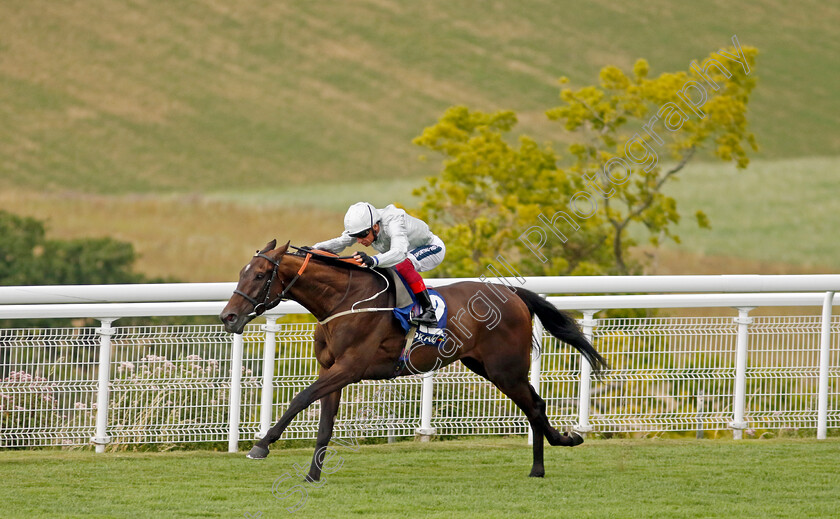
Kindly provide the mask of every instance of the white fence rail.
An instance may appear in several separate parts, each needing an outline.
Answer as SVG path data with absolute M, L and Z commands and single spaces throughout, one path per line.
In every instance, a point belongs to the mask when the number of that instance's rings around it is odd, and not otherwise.
M 840 427 L 840 319 L 831 316 L 834 291 L 840 288 L 840 276 L 682 276 L 590 278 L 522 278 L 527 288 L 544 293 L 601 293 L 618 291 L 675 292 L 663 295 L 549 297 L 557 307 L 582 311 L 581 326 L 612 366 L 602 381 L 594 381 L 579 354 L 543 334 L 537 321 L 534 332 L 542 338 L 542 352 L 532 360 L 532 382 L 548 404 L 549 417 L 556 426 L 600 433 L 732 430 L 734 436 L 769 429 L 816 429 L 817 438 L 825 438 L 827 429 Z M 70 287 L 0 287 L 0 318 L 93 317 L 102 321 L 98 328 L 0 328 L 0 447 L 71 446 L 94 444 L 100 453 L 110 446 L 152 443 L 227 441 L 230 449 L 265 432 L 297 393 L 315 380 L 317 369 L 310 345 L 315 323 L 276 323 L 283 314 L 304 312 L 296 303 L 283 303 L 268 314 L 265 325 L 250 324 L 241 336 L 226 335 L 220 325 L 119 326 L 119 317 L 217 315 L 235 286 L 228 283 Z M 356 384 L 344 391 L 336 429 L 339 438 L 357 434 L 362 422 L 367 436 L 525 434 L 529 428 L 523 414 L 493 387 L 457 363 L 432 374 Z M 678 307 L 738 308 L 738 317 L 594 318 L 599 310 Z M 750 309 L 762 306 L 823 306 L 822 316 L 750 317 Z M 283 438 L 314 438 L 317 431 L 318 404 L 295 418 Z M 433 280 L 437 286 L 456 280 Z M 696 291 L 729 293 L 682 294 Z

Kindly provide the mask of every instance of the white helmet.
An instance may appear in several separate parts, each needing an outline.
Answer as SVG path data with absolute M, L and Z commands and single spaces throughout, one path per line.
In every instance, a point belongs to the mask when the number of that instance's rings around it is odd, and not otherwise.
M 368 203 L 364 202 L 359 202 L 354 204 L 350 207 L 345 215 L 344 220 L 345 231 L 350 235 L 362 232 L 370 228 L 381 219 L 378 210 Z

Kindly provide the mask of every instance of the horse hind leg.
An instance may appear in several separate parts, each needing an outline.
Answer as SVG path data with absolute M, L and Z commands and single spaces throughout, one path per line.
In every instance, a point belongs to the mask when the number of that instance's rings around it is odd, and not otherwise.
M 316 482 L 320 480 L 328 446 L 333 434 L 335 419 L 338 409 L 342 390 L 338 390 L 325 396 L 320 400 L 321 404 L 320 414 L 319 429 L 317 435 L 315 452 L 311 464 L 306 480 L 310 482 Z
M 537 426 L 551 446 L 576 446 L 583 443 L 583 438 L 576 433 L 560 433 L 551 425 L 545 412 L 546 408 L 545 403 L 528 381 L 529 357 L 524 357 L 518 362 L 510 362 L 510 359 L 494 358 L 493 362 L 485 360 L 484 366 L 488 374 L 487 378 L 491 381 L 517 405 L 526 415 L 531 423 Z
M 546 413 L 546 405 L 543 399 L 537 393 L 533 387 L 528 383 L 532 398 L 540 415 L 539 420 L 546 437 L 550 445 L 555 446 L 568 446 L 572 447 L 582 444 L 584 441 L 583 437 L 575 432 L 569 433 L 561 433 L 552 427 Z
M 529 473 L 529 477 L 544 477 L 545 473 L 544 464 L 544 435 L 540 426 L 529 419 L 529 423 L 532 430 L 532 440 L 533 462 L 531 472 Z
M 517 390 L 507 391 L 489 377 L 483 364 L 475 359 L 462 357 L 461 362 L 474 372 L 493 383 L 521 409 L 525 414 L 533 433 L 532 449 L 533 453 L 533 462 L 529 477 L 544 477 L 544 456 L 543 425 L 540 419 L 540 412 L 535 402 L 527 391 L 523 392 Z M 531 387 L 526 381 L 524 386 Z M 542 404 L 544 409 L 544 403 L 540 398 Z
M 533 435 L 533 463 L 530 477 L 543 477 L 545 473 L 543 452 L 544 446 L 543 437 L 551 438 L 550 431 L 556 432 L 548 426 L 548 431 L 546 427 L 548 423 L 544 413 L 545 404 L 541 399 L 537 400 L 533 398 L 533 389 L 527 381 L 521 381 L 511 384 L 496 384 L 498 388 L 516 404 L 525 414 L 531 427 Z

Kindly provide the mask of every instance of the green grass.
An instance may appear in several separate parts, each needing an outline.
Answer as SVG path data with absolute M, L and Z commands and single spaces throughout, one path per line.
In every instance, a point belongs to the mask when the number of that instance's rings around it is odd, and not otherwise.
M 729 44 L 732 35 L 761 50 L 757 72 L 760 82 L 750 106 L 750 120 L 767 158 L 840 154 L 835 116 L 840 110 L 835 86 L 840 80 L 838 27 L 840 10 L 832 3 L 752 0 L 735 4 L 718 0 L 701 4 L 659 0 L 640 5 L 541 0 L 506 3 L 376 0 L 353 2 L 164 2 L 160 0 L 57 2 L 0 2 L 0 182 L 0 186 L 104 193 L 279 190 L 290 184 L 397 178 L 409 179 L 436 172 L 437 166 L 416 161 L 420 151 L 409 142 L 453 103 L 484 110 L 513 109 L 521 115 L 523 132 L 558 140 L 561 128 L 545 119 L 544 111 L 558 102 L 557 77 L 567 75 L 574 85 L 592 84 L 605 64 L 630 67 L 637 57 L 648 58 L 654 73 L 686 69 L 691 61 Z
M 36 192 L 16 189 L 0 191 L 0 205 L 11 212 L 47 220 L 50 235 L 60 238 L 111 236 L 132 243 L 140 255 L 136 269 L 146 274 L 194 282 L 231 281 L 253 251 L 272 239 L 291 240 L 295 244 L 310 244 L 340 234 L 342 216 L 348 205 L 364 198 L 380 206 L 397 201 L 409 207 L 417 203 L 410 193 L 419 181 L 396 179 L 315 183 L 285 189 L 243 190 L 190 195 L 95 195 Z M 745 172 L 717 163 L 691 163 L 667 190 L 676 197 L 683 220 L 676 229 L 683 243 L 667 245 L 669 253 L 680 254 L 661 264 L 667 273 L 690 274 L 745 273 L 812 273 L 840 271 L 840 242 L 832 239 L 840 222 L 831 193 L 840 192 L 840 157 L 754 161 Z M 707 212 L 712 224 L 712 230 L 698 229 L 692 216 L 697 209 Z M 200 257 L 200 261 L 184 262 L 184 249 Z
M 840 441 L 792 440 L 594 440 L 574 449 L 546 448 L 546 479 L 529 479 L 530 451 L 523 438 L 491 439 L 362 446 L 358 452 L 335 447 L 344 464 L 326 478 L 321 488 L 309 488 L 307 501 L 292 517 L 604 517 L 631 518 L 746 517 L 836 517 L 840 472 L 836 470 Z M 196 451 L 159 453 L 107 453 L 40 451 L 0 452 L 0 471 L 5 479 L 0 491 L 3 518 L 128 517 L 256 517 L 260 511 L 264 519 L 290 516 L 284 508 L 297 502 L 297 495 L 280 502 L 271 493 L 273 483 L 296 464 L 308 467 L 312 449 L 276 450 L 265 462 L 244 459 L 244 455 Z M 285 490 L 293 484 L 290 479 L 278 487 Z
M 771 262 L 777 262 L 836 270 L 840 268 L 840 243 L 836 238 L 840 220 L 834 193 L 840 193 L 840 178 L 837 174 L 840 159 L 833 157 L 767 161 L 754 161 L 745 172 L 720 164 L 691 164 L 666 191 L 676 198 L 683 219 L 676 229 L 683 243 L 669 247 L 688 252 L 706 255 L 719 255 Z M 693 216 L 697 210 L 702 210 L 710 217 L 712 230 L 699 229 Z
M 316 182 L 303 185 L 296 185 L 281 189 L 273 188 L 254 190 L 233 190 L 208 193 L 205 198 L 234 203 L 241 206 L 262 207 L 294 207 L 322 209 L 343 214 L 349 206 L 361 200 L 367 201 L 380 208 L 392 203 L 399 203 L 406 207 L 417 206 L 418 198 L 412 195 L 412 190 L 424 184 L 423 179 L 392 179 Z M 340 231 L 340 224 L 336 228 Z
M 831 238 L 840 220 L 832 209 L 840 145 L 837 128 L 840 39 L 836 38 L 840 10 L 832 3 L 793 0 L 697 3 L 653 0 L 642 7 L 619 4 L 540 0 L 506 3 L 377 0 L 256 3 L 131 1 L 47 2 L 0 2 L 0 191 L 4 209 L 49 220 L 54 237 L 109 236 L 132 242 L 142 254 L 138 269 L 152 276 L 174 276 L 185 281 L 228 281 L 250 251 L 275 237 L 310 243 L 337 234 L 344 209 L 355 200 L 412 205 L 411 189 L 441 169 L 440 157 L 416 160 L 424 151 L 410 141 L 454 103 L 484 110 L 514 109 L 522 121 L 515 131 L 559 143 L 565 138 L 557 123 L 548 122 L 543 112 L 559 102 L 556 78 L 568 75 L 574 87 L 594 83 L 602 66 L 614 64 L 628 69 L 639 56 L 649 60 L 653 74 L 684 68 L 730 42 L 732 34 L 761 51 L 756 71 L 760 80 L 749 105 L 749 120 L 762 148 L 749 171 L 736 174 L 723 164 L 691 165 L 673 190 L 685 216 L 700 208 L 708 212 L 715 229 L 709 233 L 681 223 L 682 252 L 831 269 L 840 268 L 840 246 Z M 177 270 L 174 255 L 184 248 L 213 251 L 198 268 Z M 135 195 L 163 196 L 158 203 Z
M 681 239 L 681 244 L 669 243 L 668 249 L 706 256 L 722 256 L 775 264 L 797 265 L 804 268 L 840 269 L 840 241 L 832 239 L 840 223 L 840 216 L 831 193 L 840 193 L 840 157 L 810 157 L 797 159 L 753 160 L 746 170 L 739 171 L 731 164 L 695 162 L 688 165 L 675 181 L 670 181 L 664 191 L 676 199 L 683 219 L 674 229 Z M 380 207 L 395 201 L 409 207 L 419 202 L 410 192 L 423 181 L 399 180 L 317 183 L 280 190 L 242 191 L 211 193 L 208 198 L 243 205 L 270 207 L 294 206 L 319 209 L 340 213 L 362 196 Z M 700 209 L 710 217 L 711 230 L 698 228 L 693 215 Z M 637 239 L 644 238 L 639 227 L 633 232 Z

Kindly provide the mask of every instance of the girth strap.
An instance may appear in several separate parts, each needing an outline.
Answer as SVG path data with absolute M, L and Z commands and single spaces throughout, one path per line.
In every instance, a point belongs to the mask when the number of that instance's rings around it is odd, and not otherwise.
M 404 347 L 400 356 L 399 356 L 395 365 L 395 370 L 390 378 L 395 378 L 406 364 L 412 348 L 414 344 L 414 339 L 418 326 L 416 325 L 411 325 L 407 333 Z
M 353 309 L 340 312 L 332 315 L 318 322 L 318 324 L 323 325 L 329 322 L 338 317 L 350 314 L 359 313 L 372 312 L 391 311 L 396 308 L 391 307 L 389 308 L 369 308 Z

